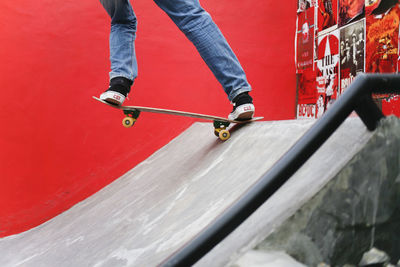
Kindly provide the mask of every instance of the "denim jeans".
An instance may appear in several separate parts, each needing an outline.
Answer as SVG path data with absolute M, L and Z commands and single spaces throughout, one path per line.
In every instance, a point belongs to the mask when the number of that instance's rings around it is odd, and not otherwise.
M 251 87 L 248 82 L 244 71 L 237 58 L 219 29 L 210 16 L 201 6 L 198 0 L 153 0 L 172 20 L 177 26 L 195 46 L 200 55 L 224 89 L 231 102 L 239 93 L 251 91 Z M 138 69 L 137 64 L 134 44 L 136 35 L 136 25 L 137 20 L 129 0 L 99 0 L 111 18 L 110 47 L 110 56 L 111 66 L 110 79 L 120 76 L 127 78 L 133 81 L 137 76 Z

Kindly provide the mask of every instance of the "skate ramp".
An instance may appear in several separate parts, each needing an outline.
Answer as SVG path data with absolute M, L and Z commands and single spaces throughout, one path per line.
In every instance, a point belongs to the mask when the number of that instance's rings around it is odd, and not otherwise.
M 76 205 L 69 210 L 36 228 L 20 234 L 0 239 L 0 266 L 156 266 L 195 236 L 230 206 L 274 164 L 316 121 L 292 121 L 261 122 L 238 127 L 232 133 L 231 139 L 225 142 L 220 141 L 212 134 L 213 128 L 211 123 L 196 123 L 164 147 L 120 178 L 94 195 Z M 293 213 L 325 184 L 361 149 L 371 136 L 358 118 L 349 118 L 297 173 L 261 208 L 218 246 L 196 264 L 200 266 L 222 266 L 228 263 L 232 257 L 264 237 Z

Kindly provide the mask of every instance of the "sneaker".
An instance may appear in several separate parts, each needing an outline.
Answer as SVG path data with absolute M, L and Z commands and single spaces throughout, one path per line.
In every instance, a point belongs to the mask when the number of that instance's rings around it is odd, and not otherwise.
M 231 120 L 248 120 L 252 119 L 255 111 L 255 106 L 254 108 L 252 97 L 247 93 L 249 92 L 245 92 L 238 95 L 233 101 L 233 111 L 229 114 L 228 119 Z
M 118 106 L 122 105 L 130 91 L 130 88 L 133 82 L 130 80 L 126 78 L 122 77 L 114 77 L 116 78 L 112 78 L 110 82 L 110 86 L 105 92 L 100 95 L 100 99 L 107 102 L 111 104 L 118 105 Z

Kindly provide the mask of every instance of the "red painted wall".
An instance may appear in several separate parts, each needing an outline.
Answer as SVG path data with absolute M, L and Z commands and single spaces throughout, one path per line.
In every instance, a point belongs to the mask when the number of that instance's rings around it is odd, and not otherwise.
M 85 0 L 43 1 L 38 4 L 35 0 L 0 1 L 0 147 L 0 236 L 6 236 L 27 230 L 44 222 L 94 193 L 135 166 L 191 125 L 196 120 L 163 115 L 143 114 L 133 129 L 126 129 L 121 126 L 122 114 L 94 101 L 91 96 L 98 95 L 107 87 L 109 66 L 108 57 L 108 41 L 109 19 L 98 1 Z M 231 0 L 201 0 L 202 4 L 211 14 L 223 32 L 242 63 L 253 87 L 257 114 L 270 120 L 295 118 L 295 78 L 294 67 L 295 1 L 289 5 L 287 1 Z M 151 1 L 132 1 L 138 20 L 137 47 L 139 75 L 127 104 L 146 105 L 226 116 L 232 108 L 222 89 L 200 58 L 196 51 L 164 13 Z

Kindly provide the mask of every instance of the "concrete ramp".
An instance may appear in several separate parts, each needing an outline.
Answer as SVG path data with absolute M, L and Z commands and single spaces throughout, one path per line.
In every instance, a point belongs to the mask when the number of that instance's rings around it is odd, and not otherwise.
M 232 133 L 231 139 L 225 142 L 219 141 L 213 134 L 212 123 L 195 123 L 190 128 L 136 167 L 114 182 L 94 195 L 44 224 L 21 234 L 0 239 L 0 266 L 146 266 L 156 266 L 191 239 L 229 207 L 271 167 L 310 127 L 315 121 L 285 121 L 252 123 L 236 129 Z M 371 136 L 358 118 L 352 118 L 347 120 L 317 153 L 260 209 L 217 247 L 199 262 L 197 266 L 223 266 L 244 249 L 263 238 L 311 197 L 339 171 L 363 146 Z

